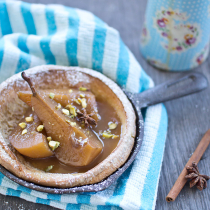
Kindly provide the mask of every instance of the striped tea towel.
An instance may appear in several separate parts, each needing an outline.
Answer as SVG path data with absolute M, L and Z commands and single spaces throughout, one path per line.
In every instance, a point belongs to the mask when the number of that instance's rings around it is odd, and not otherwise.
M 130 51 L 121 40 L 118 32 L 109 26 L 91 13 L 83 10 L 70 8 L 59 5 L 54 5 L 30 4 L 18 1 L 0 1 L 0 80 L 2 81 L 14 74 L 34 66 L 45 64 L 54 64 L 70 66 L 80 66 L 94 69 L 106 75 L 128 90 L 135 92 L 140 92 L 153 86 L 152 80 L 147 76 Z M 44 193 L 28 189 L 13 182 L 0 174 L 0 193 L 6 195 L 16 196 L 32 202 L 50 205 L 62 209 L 106 209 L 149 210 L 155 208 L 158 183 L 166 136 L 167 124 L 167 116 L 166 111 L 163 105 L 159 104 L 148 108 L 145 115 L 145 134 L 141 150 L 133 163 L 119 179 L 107 189 L 103 191 L 95 193 L 83 193 L 59 195 Z

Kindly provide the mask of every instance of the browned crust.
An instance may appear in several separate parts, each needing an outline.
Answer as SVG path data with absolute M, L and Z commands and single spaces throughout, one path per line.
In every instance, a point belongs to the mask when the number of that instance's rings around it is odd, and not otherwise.
M 27 70 L 27 74 L 38 81 L 40 81 L 36 83 L 39 88 L 65 88 L 74 87 L 86 83 L 85 85 L 93 91 L 93 93 L 102 97 L 105 97 L 110 104 L 115 106 L 123 125 L 120 141 L 115 150 L 103 161 L 95 167 L 85 173 L 76 175 L 66 174 L 54 174 L 48 173 L 35 169 L 26 162 L 22 156 L 11 151 L 9 147 L 8 136 L 14 126 L 18 121 L 27 107 L 18 98 L 16 92 L 20 90 L 27 90 L 28 88 L 27 84 L 22 79 L 20 73 L 15 75 L 8 79 L 0 85 L 0 164 L 19 177 L 25 180 L 47 186 L 64 188 L 89 184 L 96 183 L 100 181 L 108 176 L 125 163 L 132 149 L 134 142 L 134 138 L 136 130 L 135 121 L 135 114 L 131 104 L 120 88 L 112 81 L 103 75 L 95 71 L 88 69 L 76 67 L 68 67 L 48 65 L 42 65 Z M 7 95 L 11 97 L 4 97 Z

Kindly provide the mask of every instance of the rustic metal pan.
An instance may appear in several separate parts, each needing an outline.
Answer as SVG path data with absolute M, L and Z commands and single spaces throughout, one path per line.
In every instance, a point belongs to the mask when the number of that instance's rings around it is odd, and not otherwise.
M 11 173 L 2 166 L 0 166 L 0 171 L 7 177 L 17 183 L 31 189 L 47 193 L 60 194 L 74 193 L 81 192 L 95 192 L 103 190 L 109 187 L 113 182 L 117 180 L 124 171 L 131 165 L 140 149 L 143 138 L 144 132 L 144 125 L 143 118 L 141 113 L 141 109 L 158 103 L 163 102 L 181 97 L 187 95 L 200 91 L 204 89 L 208 86 L 208 82 L 205 76 L 199 73 L 191 73 L 181 79 L 172 80 L 145 91 L 139 94 L 124 91 L 128 98 L 131 102 L 135 111 L 137 117 L 136 124 L 136 134 L 135 143 L 131 153 L 128 159 L 125 164 L 107 178 L 98 183 L 94 184 L 76 187 L 68 188 L 61 188 L 47 187 L 28 182 L 21 179 Z

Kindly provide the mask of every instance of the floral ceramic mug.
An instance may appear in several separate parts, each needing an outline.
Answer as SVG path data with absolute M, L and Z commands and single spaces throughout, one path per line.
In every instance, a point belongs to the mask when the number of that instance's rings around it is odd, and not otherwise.
M 210 0 L 149 0 L 148 3 L 145 17 L 145 21 L 140 40 L 140 48 L 143 55 L 151 64 L 161 69 L 175 71 L 189 70 L 199 65 L 207 58 L 209 50 L 210 20 Z

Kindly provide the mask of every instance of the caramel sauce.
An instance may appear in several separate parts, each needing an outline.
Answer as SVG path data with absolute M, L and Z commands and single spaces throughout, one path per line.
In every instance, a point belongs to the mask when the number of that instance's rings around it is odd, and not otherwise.
M 106 101 L 102 101 L 101 99 L 97 99 L 97 103 L 99 115 L 101 116 L 101 118 L 98 122 L 96 127 L 93 130 L 95 134 L 96 134 L 103 145 L 103 149 L 100 155 L 87 166 L 77 167 L 69 166 L 62 163 L 54 156 L 38 159 L 34 159 L 26 157 L 24 157 L 26 161 L 30 163 L 32 166 L 41 170 L 45 171 L 47 167 L 53 165 L 53 168 L 48 172 L 53 173 L 83 173 L 91 169 L 107 158 L 116 147 L 118 143 L 120 138 L 121 130 L 121 126 L 122 126 L 119 118 L 116 113 L 116 112 L 113 107 L 109 105 Z M 108 123 L 111 122 L 117 123 L 117 127 L 115 129 L 111 130 L 111 133 L 120 136 L 116 138 L 115 139 L 102 137 L 99 133 L 106 131 L 109 128 Z

